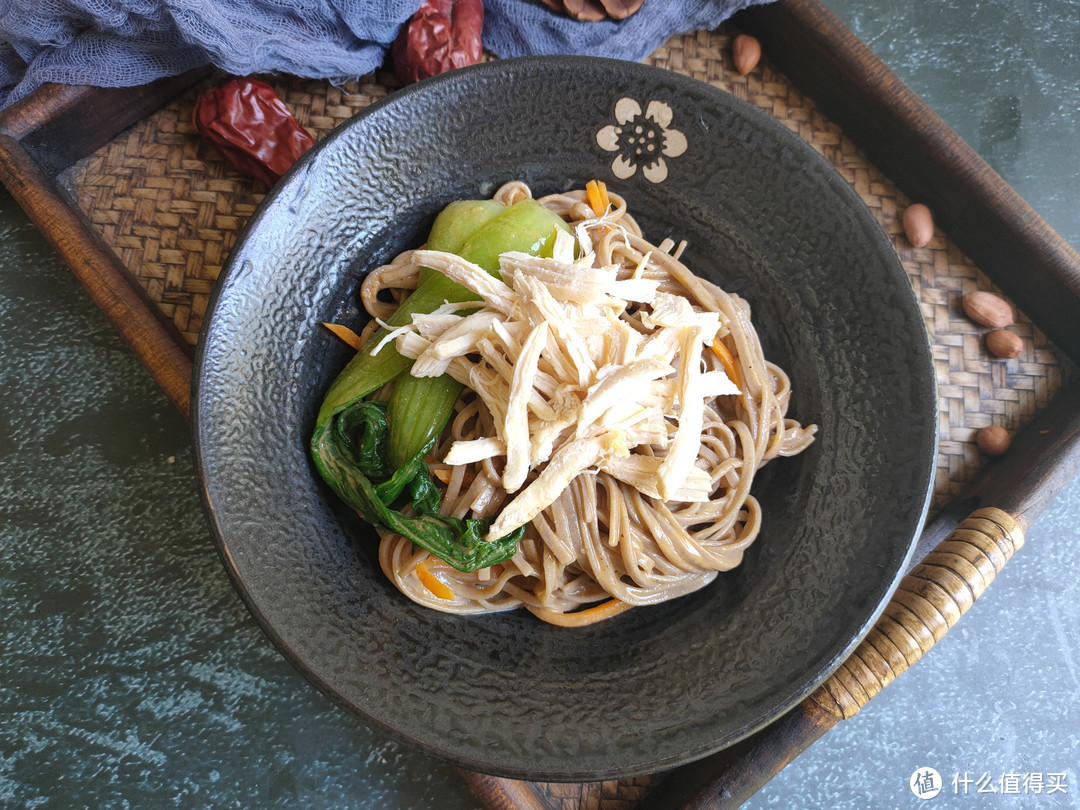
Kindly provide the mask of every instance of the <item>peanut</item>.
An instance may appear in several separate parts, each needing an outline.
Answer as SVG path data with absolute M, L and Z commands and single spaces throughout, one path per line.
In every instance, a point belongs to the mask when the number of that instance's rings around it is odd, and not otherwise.
M 762 55 L 761 43 L 755 37 L 745 34 L 740 34 L 734 40 L 732 46 L 733 59 L 736 70 L 742 75 L 748 74 L 756 67 Z
M 988 456 L 999 456 L 1005 453 L 1009 448 L 1011 440 L 1007 430 L 995 424 L 981 429 L 976 433 L 976 442 L 980 450 Z
M 916 203 L 906 208 L 902 216 L 902 224 L 908 241 L 915 247 L 922 247 L 929 243 L 933 237 L 934 229 L 933 217 L 929 208 L 921 203 Z
M 1000 358 L 1009 359 L 1019 356 L 1023 349 L 1023 343 L 1020 337 L 1007 329 L 996 329 L 986 334 L 986 348 L 994 355 Z
M 1014 317 L 1011 305 L 1000 297 L 990 292 L 978 290 L 964 294 L 962 301 L 963 309 L 969 318 L 981 325 L 999 329 L 1014 324 Z

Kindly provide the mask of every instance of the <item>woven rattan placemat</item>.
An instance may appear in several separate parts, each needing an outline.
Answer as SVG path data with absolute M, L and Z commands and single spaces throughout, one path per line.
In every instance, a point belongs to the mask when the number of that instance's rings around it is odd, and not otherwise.
M 1023 354 L 1012 360 L 999 360 L 988 354 L 983 342 L 986 330 L 967 319 L 960 310 L 960 296 L 971 290 L 996 288 L 940 231 L 924 248 L 913 248 L 905 239 L 899 219 L 909 200 L 867 160 L 863 153 L 766 59 L 746 77 L 733 68 L 729 44 L 736 32 L 728 27 L 674 38 L 650 57 L 649 63 L 684 73 L 758 105 L 800 135 L 831 162 L 860 195 L 893 240 L 921 306 L 932 341 L 940 401 L 940 432 L 933 508 L 939 508 L 962 489 L 985 461 L 973 443 L 975 430 L 996 423 L 1013 432 L 1047 404 L 1076 369 L 1021 312 L 1013 330 L 1024 340 Z M 192 109 L 206 82 L 190 90 L 74 166 L 62 179 L 78 205 L 159 309 L 189 345 L 196 343 L 213 284 L 240 230 L 263 196 L 255 184 L 228 168 L 218 154 L 197 135 L 191 122 Z M 400 85 L 388 71 L 339 87 L 320 81 L 279 78 L 270 80 L 303 125 L 317 138 Z M 655 780 L 646 778 L 579 785 L 544 785 L 544 790 L 556 807 L 613 809 L 634 807 Z

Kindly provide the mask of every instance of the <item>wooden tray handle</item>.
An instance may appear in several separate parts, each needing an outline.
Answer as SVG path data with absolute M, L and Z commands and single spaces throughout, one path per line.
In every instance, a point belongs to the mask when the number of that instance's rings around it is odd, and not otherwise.
M 912 557 L 914 563 L 865 639 L 822 686 L 771 725 L 722 751 L 671 771 L 635 809 L 662 810 L 735 807 L 745 801 L 809 746 L 842 720 L 853 716 L 898 675 L 918 661 L 975 602 L 1024 542 L 1025 533 L 1063 487 L 1080 472 L 1080 380 L 1059 391 L 1058 396 L 1015 436 L 1009 453 L 989 463 L 967 492 L 946 507 L 924 528 Z M 557 810 L 559 804 L 535 783 L 462 772 L 478 797 L 492 810 Z
M 823 685 L 777 723 L 708 759 L 681 768 L 665 779 L 640 806 L 639 810 L 735 807 L 749 798 L 788 763 L 841 720 L 852 717 L 896 677 L 918 661 L 951 628 L 985 590 L 1024 541 L 1023 529 L 1011 515 L 992 506 L 975 510 L 904 578 L 869 634 Z
M 1007 513 L 993 507 L 977 509 L 902 580 L 883 613 L 865 639 L 824 684 L 806 699 L 839 720 L 850 718 L 897 676 L 919 660 L 967 611 L 1024 542 L 1024 534 L 1018 523 Z
M 850 718 L 900 674 L 918 661 L 968 610 L 1024 542 L 1023 528 L 1011 515 L 994 507 L 983 507 L 966 518 L 904 578 L 868 635 L 827 681 L 776 724 L 706 760 L 685 766 L 664 780 L 637 810 L 734 807 L 746 800 L 808 746 L 843 719 Z M 548 810 L 552 806 L 526 783 L 461 770 L 462 775 L 477 795 L 485 797 L 488 810 Z
M 489 775 L 465 769 L 459 769 L 460 774 L 474 794 L 483 800 L 485 810 L 559 810 L 536 787 L 534 783 Z
M 1003 457 L 990 463 L 968 491 L 924 529 L 913 557 L 918 562 L 906 575 L 869 634 L 833 675 L 801 704 L 769 726 L 721 752 L 672 771 L 636 810 L 660 810 L 734 807 L 744 802 L 796 757 L 840 721 L 853 716 L 899 674 L 919 660 L 972 605 L 1024 542 L 1024 535 L 1060 489 L 1080 472 L 1080 382 L 1075 382 L 1059 393 L 1055 400 L 1013 439 L 1013 448 Z

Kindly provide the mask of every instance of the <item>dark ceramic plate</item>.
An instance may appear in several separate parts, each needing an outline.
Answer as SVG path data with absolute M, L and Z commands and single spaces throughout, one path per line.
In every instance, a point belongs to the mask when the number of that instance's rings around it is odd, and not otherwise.
M 774 719 L 823 681 L 866 633 L 898 579 L 925 514 L 935 452 L 936 399 L 927 334 L 907 278 L 884 232 L 855 193 L 824 159 L 780 124 L 726 93 L 664 69 L 600 59 L 562 57 L 492 62 L 401 90 L 352 119 L 319 144 L 264 201 L 229 259 L 203 330 L 195 381 L 194 432 L 205 502 L 225 563 L 247 605 L 284 654 L 320 689 L 361 717 L 462 766 L 503 775 L 539 779 L 593 780 L 663 770 L 720 749 Z M 749 299 L 769 357 L 789 371 L 795 389 L 792 415 L 821 427 L 809 452 L 768 465 L 754 485 L 764 509 L 764 529 L 742 564 L 703 591 L 658 607 L 633 610 L 595 627 L 571 630 L 544 625 L 525 612 L 456 618 L 415 606 L 394 590 L 378 569 L 375 534 L 338 502 L 310 465 L 305 449 L 322 394 L 347 359 L 348 350 L 318 326 L 321 321 L 358 322 L 357 286 L 365 271 L 423 240 L 435 213 L 453 199 L 489 196 L 501 182 L 520 177 L 540 194 L 579 186 L 596 176 L 623 195 L 650 239 L 688 239 L 685 261 L 694 271 Z

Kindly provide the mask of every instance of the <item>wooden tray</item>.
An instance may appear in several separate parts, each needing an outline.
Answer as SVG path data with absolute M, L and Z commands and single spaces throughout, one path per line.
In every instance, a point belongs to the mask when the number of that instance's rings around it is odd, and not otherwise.
M 930 551 L 976 504 L 964 492 L 994 493 L 997 509 L 952 537 L 948 554 L 966 556 L 901 587 L 891 607 L 913 626 L 903 633 L 881 631 L 876 649 L 859 651 L 810 702 L 761 737 L 674 775 L 661 790 L 653 790 L 665 775 L 598 783 L 563 785 L 516 782 L 462 772 L 488 807 L 620 808 L 694 805 L 719 796 L 720 787 L 737 803 L 839 718 L 849 716 L 938 639 L 1022 541 L 1022 530 L 1075 467 L 1076 371 L 1080 353 L 1080 258 L 995 173 L 816 0 L 783 0 L 747 10 L 718 30 L 673 38 L 647 60 L 725 89 L 771 113 L 819 150 L 856 189 L 893 239 L 921 304 L 933 344 L 940 397 L 940 435 L 933 508 L 936 519 L 924 537 Z M 264 191 L 233 171 L 195 133 L 190 114 L 199 93 L 219 76 L 210 69 L 136 88 L 102 89 L 51 85 L 0 115 L 0 178 L 54 245 L 176 406 L 187 414 L 193 350 L 213 283 L 239 232 Z M 322 82 L 279 77 L 271 81 L 299 119 L 317 138 L 398 86 L 391 73 L 381 72 L 340 88 Z M 984 330 L 963 317 L 958 299 L 972 289 L 996 289 L 1012 299 L 1021 314 L 1014 329 L 1025 341 L 1022 356 L 1007 362 L 990 357 L 982 343 Z M 992 422 L 1014 431 L 1038 418 L 1054 425 L 1055 442 L 1046 441 L 1043 422 L 1030 428 L 1024 452 L 989 467 L 973 446 L 973 432 Z M 899 216 L 911 199 L 933 208 L 939 228 L 931 244 L 916 250 L 903 237 Z M 730 40 L 741 28 L 761 38 L 767 59 L 746 77 L 731 66 Z M 928 601 L 926 581 L 944 593 L 944 603 Z

